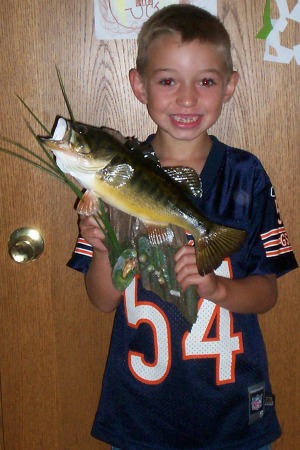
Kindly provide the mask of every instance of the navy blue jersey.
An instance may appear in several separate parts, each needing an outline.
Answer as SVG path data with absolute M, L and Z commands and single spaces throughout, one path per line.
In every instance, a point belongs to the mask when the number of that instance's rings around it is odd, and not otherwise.
M 102 392 L 92 431 L 93 436 L 125 450 L 223 450 L 256 450 L 280 437 L 280 428 L 275 414 L 274 401 L 269 380 L 266 352 L 261 332 L 256 315 L 232 313 L 205 299 L 199 299 L 197 320 L 193 325 L 189 324 L 174 305 L 163 300 L 153 293 L 144 289 L 140 280 L 138 276 L 126 290 L 124 297 L 116 312 L 109 355 L 103 382 Z M 227 258 L 215 272 L 219 275 L 230 278 L 241 278 L 251 275 L 275 273 L 278 277 L 298 266 L 277 208 L 274 190 L 266 173 L 259 160 L 252 153 L 226 146 L 213 137 L 213 145 L 201 175 L 203 190 L 203 197 L 194 199 L 196 205 L 206 217 L 212 221 L 247 230 L 248 236 L 240 251 Z M 92 248 L 81 239 L 68 266 L 85 272 L 88 268 L 92 253 Z

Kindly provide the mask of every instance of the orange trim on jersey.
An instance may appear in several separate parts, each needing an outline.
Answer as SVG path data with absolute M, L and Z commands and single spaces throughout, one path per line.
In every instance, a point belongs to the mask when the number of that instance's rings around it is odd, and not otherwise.
M 291 246 L 287 246 L 289 247 L 284 247 L 277 250 L 269 251 L 266 252 L 266 256 L 269 257 L 279 256 L 277 255 L 288 253 L 293 251 Z
M 269 241 L 265 243 L 263 243 L 264 248 L 267 248 L 275 245 L 279 245 L 281 242 L 282 241 L 278 238 L 279 239 L 276 239 Z
M 271 230 L 267 233 L 261 234 L 261 238 L 263 242 L 264 249 L 266 250 L 266 258 L 276 257 L 289 252 L 292 252 L 292 248 L 290 245 L 287 233 L 284 226 L 276 229 Z M 274 237 L 274 239 L 271 238 Z
M 134 285 L 134 310 L 132 315 L 137 315 L 137 320 L 134 323 L 128 315 L 129 309 L 127 306 L 131 299 L 129 298 L 130 294 L 130 290 L 127 288 L 124 295 L 125 315 L 126 313 L 127 322 L 130 327 L 136 329 L 143 323 L 147 323 L 151 327 L 153 334 L 153 341 L 155 358 L 153 362 L 147 362 L 143 353 L 129 350 L 128 355 L 128 366 L 133 376 L 140 381 L 146 384 L 154 385 L 162 383 L 166 378 L 170 372 L 172 355 L 171 350 L 171 333 L 168 319 L 164 312 L 157 305 L 150 301 L 141 301 L 137 299 L 138 283 L 137 281 L 139 277 L 138 274 L 133 281 Z M 157 311 L 158 315 L 157 317 L 165 326 L 167 337 L 167 356 L 168 360 L 163 375 L 152 380 L 146 378 L 137 373 L 132 364 L 132 360 L 136 357 L 140 359 L 141 364 L 149 368 L 155 368 L 158 364 L 158 356 L 160 349 L 158 332 L 153 317 L 151 320 L 145 317 L 138 318 L 139 314 L 137 310 L 143 308 L 150 308 Z
M 88 246 L 92 247 L 84 238 L 80 237 L 77 239 L 77 242 Z
M 75 251 L 73 251 L 77 254 L 79 254 L 91 256 L 93 255 L 93 251 L 91 250 L 87 250 L 80 248 L 75 248 Z
M 215 358 L 216 362 L 216 385 L 234 383 L 236 378 L 235 373 L 236 359 L 236 355 L 244 352 L 242 332 L 234 332 L 234 319 L 231 312 L 220 307 L 207 300 L 200 298 L 198 304 L 198 318 L 191 331 L 184 334 L 182 341 L 182 354 L 183 360 Z M 227 340 L 231 342 L 232 339 L 235 340 L 235 345 L 227 350 L 231 355 L 231 363 L 229 371 L 230 375 L 221 380 L 221 352 L 216 351 L 212 353 L 202 348 L 205 343 L 212 344 L 221 342 L 225 336 L 225 345 Z M 232 279 L 233 277 L 233 271 L 230 258 L 226 258 L 216 270 L 216 274 Z M 221 314 L 223 319 L 229 319 L 229 327 L 226 335 L 221 336 Z M 216 332 L 214 337 L 208 337 L 214 322 L 216 323 Z M 204 322 L 204 327 L 201 326 Z M 205 316 L 207 318 L 205 323 Z
M 279 227 L 281 228 L 273 229 L 265 233 L 261 234 L 261 238 L 262 240 L 266 239 L 271 236 L 282 233 L 286 232 L 285 227 Z
M 226 310 L 226 314 L 228 314 L 230 320 L 229 337 L 233 339 L 237 338 L 238 342 L 238 348 L 235 350 L 228 350 L 231 354 L 230 376 L 225 379 L 220 379 L 221 355 L 220 351 L 212 353 L 208 352 L 204 353 L 197 353 L 197 349 L 191 353 L 187 353 L 187 340 L 191 338 L 191 333 L 197 333 L 197 329 L 185 333 L 182 342 L 182 352 L 183 360 L 196 359 L 205 359 L 214 358 L 216 361 L 216 384 L 219 385 L 234 383 L 236 379 L 235 371 L 236 361 L 236 355 L 244 353 L 243 341 L 241 332 L 234 333 L 233 328 L 234 320 L 231 312 Z M 197 337 L 197 341 L 199 346 L 206 343 L 221 342 L 220 330 L 221 310 L 220 306 L 214 305 L 214 309 L 202 337 L 200 333 Z M 215 337 L 208 337 L 210 330 L 211 332 L 212 325 L 216 320 L 216 333 Z M 205 302 L 209 301 L 202 298 L 199 301 L 199 315 L 201 315 L 201 308 L 205 308 Z

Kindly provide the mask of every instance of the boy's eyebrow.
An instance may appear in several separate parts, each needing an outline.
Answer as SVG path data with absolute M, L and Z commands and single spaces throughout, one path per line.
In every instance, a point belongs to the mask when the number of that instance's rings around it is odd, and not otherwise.
M 153 71 L 154 73 L 158 72 L 171 71 L 176 71 L 175 69 L 167 68 L 158 68 Z
M 199 70 L 199 75 L 202 73 L 212 73 L 217 75 L 221 75 L 222 73 L 223 72 L 219 70 L 214 68 L 209 68 L 205 69 Z M 163 68 L 158 68 L 154 70 L 153 71 L 154 74 L 164 72 L 172 72 L 176 73 L 177 71 L 176 69 L 172 68 L 165 68 L 161 67 Z

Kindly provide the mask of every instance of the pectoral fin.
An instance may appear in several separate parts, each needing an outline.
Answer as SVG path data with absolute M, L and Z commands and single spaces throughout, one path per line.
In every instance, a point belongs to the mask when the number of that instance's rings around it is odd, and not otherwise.
M 109 164 L 105 168 L 98 172 L 96 176 L 107 183 L 114 187 L 119 188 L 125 185 L 131 178 L 133 176 L 134 170 L 132 166 L 128 164 L 116 164 L 118 165 Z
M 76 212 L 81 215 L 89 216 L 95 214 L 99 209 L 99 200 L 97 195 L 92 191 L 87 190 L 84 194 L 82 198 L 79 202 L 76 209 Z

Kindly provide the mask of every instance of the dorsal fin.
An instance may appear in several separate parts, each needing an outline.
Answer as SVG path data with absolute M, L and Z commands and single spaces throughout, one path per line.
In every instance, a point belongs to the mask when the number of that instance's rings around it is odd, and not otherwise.
M 183 188 L 187 193 L 188 195 L 192 195 L 196 197 L 201 197 L 203 192 L 202 187 L 202 183 L 200 178 L 196 171 L 192 168 L 181 166 L 177 166 L 173 167 L 165 167 L 164 169 L 167 174 L 173 179 L 177 182 L 181 184 Z
M 123 144 L 126 142 L 126 138 L 122 135 L 122 133 L 117 130 L 103 126 L 102 125 L 101 129 L 115 138 Z

